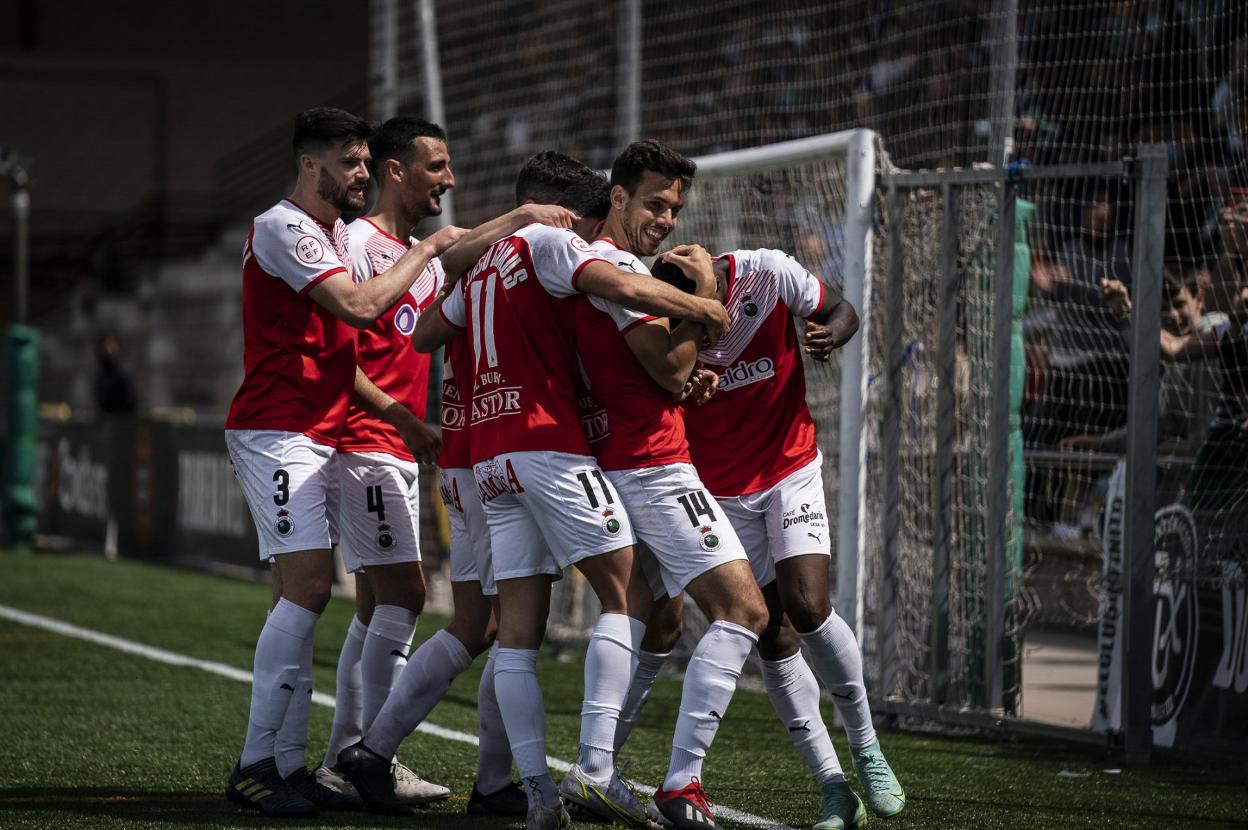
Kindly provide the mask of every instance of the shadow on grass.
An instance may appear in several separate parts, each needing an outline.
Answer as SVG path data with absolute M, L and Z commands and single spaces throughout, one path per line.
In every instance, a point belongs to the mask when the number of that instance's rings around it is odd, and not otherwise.
M 1109 827 L 1174 827 L 1233 828 L 1248 827 L 1248 822 L 1230 817 L 1215 817 L 1184 813 L 1179 810 L 1167 812 L 1142 808 L 1138 801 L 1101 802 L 1094 808 L 1081 809 L 1069 804 L 1046 804 L 1029 801 L 1003 805 L 1000 800 L 960 797 L 925 796 L 911 799 L 907 809 L 912 809 L 912 814 L 920 812 L 927 818 L 942 813 L 949 817 L 964 816 L 968 814 L 993 815 L 1006 822 L 1006 826 L 1022 826 L 1023 822 L 1014 825 L 1013 815 L 1045 816 L 1062 820 L 1054 826 L 1068 825 Z
M 331 827 L 418 827 L 439 830 L 463 829 L 470 820 L 471 826 L 500 829 L 517 826 L 517 820 L 500 817 L 465 817 L 460 799 L 448 802 L 441 812 L 436 809 L 418 810 L 416 815 L 405 817 L 374 816 L 364 812 L 323 812 L 314 819 L 272 819 L 229 803 L 220 793 L 152 791 L 117 788 L 87 788 L 22 788 L 0 789 L 0 826 L 13 828 L 62 826 L 80 817 L 85 828 L 93 826 L 89 819 L 107 816 L 118 820 L 125 826 L 139 822 L 165 823 L 174 826 L 273 827 L 276 823 L 306 828 Z

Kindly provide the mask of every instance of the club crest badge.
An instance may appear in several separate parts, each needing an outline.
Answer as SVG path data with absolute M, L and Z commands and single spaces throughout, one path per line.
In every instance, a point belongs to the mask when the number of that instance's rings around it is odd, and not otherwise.
M 280 509 L 277 514 L 275 525 L 275 529 L 279 536 L 284 537 L 289 537 L 296 527 L 288 511 L 284 509 Z
M 603 519 L 602 526 L 603 531 L 612 536 L 618 535 L 622 529 L 622 524 L 619 519 L 615 517 L 615 511 L 609 508 L 602 512 Z

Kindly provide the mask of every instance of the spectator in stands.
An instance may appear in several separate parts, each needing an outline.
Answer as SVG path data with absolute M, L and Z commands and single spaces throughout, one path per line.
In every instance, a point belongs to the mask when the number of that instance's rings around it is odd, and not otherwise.
M 1159 393 L 1157 433 L 1159 452 L 1169 454 L 1194 452 L 1203 438 L 1205 426 L 1212 413 L 1209 376 L 1199 364 L 1167 364 L 1162 365 Z M 1202 265 L 1185 267 L 1176 262 L 1168 263 L 1162 287 L 1161 329 L 1174 337 L 1183 338 L 1194 332 L 1205 332 L 1226 323 L 1226 316 L 1217 312 L 1206 313 L 1204 309 L 1205 290 L 1200 275 L 1209 273 Z M 1124 454 L 1127 445 L 1128 429 L 1124 425 L 1103 434 L 1073 435 L 1059 440 L 1059 447 L 1065 449 L 1082 449 Z M 1130 301 L 1127 287 L 1118 281 L 1104 280 L 1100 287 L 1106 306 L 1123 324 L 1122 336 L 1129 337 L 1129 328 L 1126 324 Z
M 1130 247 L 1125 234 L 1119 232 L 1115 199 L 1106 186 L 1097 184 L 1084 206 L 1081 232 L 1062 245 L 1054 261 L 1032 271 L 1037 290 L 1048 295 L 1036 304 L 1033 326 L 1042 318 L 1049 345 L 1047 350 L 1045 390 L 1038 417 L 1030 430 L 1032 440 L 1048 446 L 1069 435 L 1101 433 L 1124 424 L 1127 360 L 1118 325 L 1102 303 L 1098 284 L 1103 280 L 1114 280 L 1130 286 Z
M 137 397 L 133 381 L 121 360 L 122 352 L 120 343 L 114 335 L 108 334 L 99 339 L 96 350 L 97 370 L 94 386 L 95 398 L 99 412 L 110 415 L 128 415 L 134 413 L 137 408 Z

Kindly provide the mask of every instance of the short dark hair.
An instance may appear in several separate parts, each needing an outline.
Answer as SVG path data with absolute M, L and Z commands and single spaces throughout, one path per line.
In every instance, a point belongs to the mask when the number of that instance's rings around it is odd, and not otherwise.
M 592 173 L 583 176 L 569 185 L 557 202 L 559 206 L 568 208 L 583 218 L 598 220 L 605 219 L 610 209 L 610 186 L 604 176 L 596 173 Z
M 696 163 L 667 145 L 652 139 L 647 139 L 632 143 L 614 160 L 609 184 L 621 186 L 632 196 L 646 171 L 656 172 L 669 180 L 680 180 L 683 191 L 689 188 L 696 173 Z
M 349 141 L 367 142 L 374 131 L 371 123 L 360 117 L 340 109 L 328 107 L 317 107 L 302 111 L 296 117 L 292 144 L 296 159 L 305 152 L 316 153 L 321 152 L 331 146 L 342 144 Z
M 693 294 L 696 290 L 696 284 L 675 264 L 662 259 L 656 259 L 650 268 L 652 276 L 686 293 Z
M 565 190 L 579 179 L 593 172 L 587 165 L 565 154 L 555 151 L 543 151 L 529 158 L 524 164 L 518 174 L 515 187 L 516 205 L 531 201 L 544 204 L 556 203 Z
M 395 159 L 406 165 L 410 162 L 414 153 L 413 141 L 418 138 L 432 138 L 443 142 L 447 141 L 446 134 L 442 127 L 434 123 L 411 116 L 400 115 L 390 118 L 378 127 L 368 140 L 371 158 L 370 168 L 375 172 L 386 159 Z

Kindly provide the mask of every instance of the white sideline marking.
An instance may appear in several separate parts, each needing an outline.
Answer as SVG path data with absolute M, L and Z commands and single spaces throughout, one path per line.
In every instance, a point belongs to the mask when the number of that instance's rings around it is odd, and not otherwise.
M 0 617 L 65 636 L 79 639 L 169 665 L 188 667 L 249 684 L 253 681 L 251 672 L 217 662 L 196 658 L 88 629 L 48 617 L 0 605 Z M 786 824 L 721 805 L 716 805 L 717 815 L 745 825 L 773 830 L 792 830 Z M 448 740 L 478 746 L 478 736 L 425 722 L 418 725 L 417 731 Z M 314 691 L 312 698 L 313 702 L 333 709 L 336 703 L 334 696 Z M 567 772 L 572 763 L 547 755 L 548 766 L 561 772 Z M 637 790 L 653 796 L 655 788 L 634 782 Z

